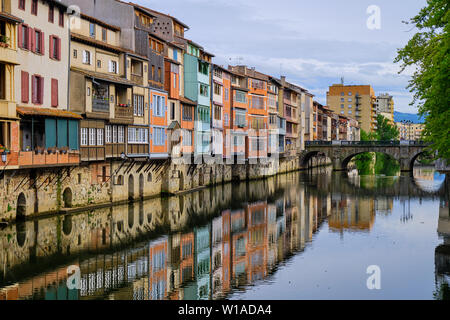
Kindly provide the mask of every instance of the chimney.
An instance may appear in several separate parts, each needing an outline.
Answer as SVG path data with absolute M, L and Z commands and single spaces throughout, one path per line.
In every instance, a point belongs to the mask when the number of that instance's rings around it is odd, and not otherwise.
M 281 76 L 280 79 L 281 77 L 281 81 L 283 85 L 286 83 L 286 76 Z

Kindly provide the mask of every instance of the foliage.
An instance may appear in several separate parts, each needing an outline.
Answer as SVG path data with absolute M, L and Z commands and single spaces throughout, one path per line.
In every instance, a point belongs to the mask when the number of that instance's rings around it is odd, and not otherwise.
M 381 141 L 389 141 L 398 140 L 400 135 L 398 128 L 394 125 L 389 123 L 389 120 L 383 116 L 378 114 L 377 119 L 377 129 L 375 133 L 375 136 L 376 140 Z
M 432 149 L 438 152 L 439 156 L 450 161 L 450 57 L 449 53 L 450 49 L 449 22 L 450 14 L 449 10 L 450 2 L 446 0 L 428 0 L 427 5 L 414 17 L 405 23 L 413 26 L 418 32 L 412 37 L 404 48 L 398 50 L 398 54 L 394 62 L 402 62 L 400 74 L 410 67 L 415 69 L 408 86 L 409 90 L 415 95 L 411 105 L 418 106 L 420 116 L 426 115 L 424 136 L 425 140 L 433 143 Z

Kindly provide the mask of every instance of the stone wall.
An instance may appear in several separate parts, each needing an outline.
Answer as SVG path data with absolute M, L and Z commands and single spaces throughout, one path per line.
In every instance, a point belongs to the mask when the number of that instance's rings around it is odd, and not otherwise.
M 299 157 L 289 157 L 291 158 L 271 159 L 257 164 L 224 164 L 220 163 L 186 164 L 168 160 L 152 160 L 148 162 L 134 160 L 101 162 L 82 165 L 74 167 L 9 170 L 0 178 L 0 220 L 11 221 L 24 217 L 29 217 L 76 208 L 123 203 L 133 200 L 146 199 L 158 196 L 162 194 L 176 194 L 214 185 L 226 183 L 233 181 L 242 181 L 259 179 L 302 169 Z

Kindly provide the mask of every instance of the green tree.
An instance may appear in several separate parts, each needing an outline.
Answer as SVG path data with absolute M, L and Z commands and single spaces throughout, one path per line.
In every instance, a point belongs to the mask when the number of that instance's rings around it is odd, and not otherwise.
M 411 38 L 406 46 L 399 50 L 395 62 L 402 62 L 400 73 L 409 67 L 414 68 L 414 73 L 407 88 L 415 95 L 411 105 L 416 105 L 419 109 L 419 114 L 426 117 L 425 122 L 424 139 L 433 143 L 432 149 L 438 152 L 439 156 L 450 161 L 450 49 L 449 22 L 450 14 L 449 10 L 450 2 L 446 0 L 427 0 L 427 5 L 414 17 L 405 23 L 413 26 L 418 32 Z
M 388 119 L 381 115 L 377 115 L 377 129 L 375 134 L 376 140 L 381 141 L 389 141 L 398 140 L 400 135 L 399 132 L 398 128 L 394 125 L 390 124 Z

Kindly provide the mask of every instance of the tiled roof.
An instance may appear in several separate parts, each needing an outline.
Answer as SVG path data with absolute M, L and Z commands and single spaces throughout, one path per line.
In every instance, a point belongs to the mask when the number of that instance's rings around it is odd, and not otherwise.
M 111 45 L 106 43 L 102 41 L 97 40 L 90 37 L 71 32 L 71 37 L 72 39 L 87 43 L 91 45 L 118 52 L 126 52 L 126 50 L 120 47 Z
M 21 23 L 24 21 L 18 17 L 15 16 L 5 12 L 0 12 L 0 20 L 6 20 L 10 22 Z
M 22 116 L 39 116 L 52 117 L 63 118 L 82 119 L 81 115 L 66 110 L 62 110 L 53 108 L 49 108 L 31 107 L 18 106 L 17 108 L 16 106 L 17 113 Z
M 83 74 L 88 77 L 94 78 L 96 79 L 114 83 L 121 84 L 129 86 L 134 86 L 133 82 L 121 77 L 102 73 L 90 71 L 85 70 L 73 67 L 71 67 L 71 71 Z

